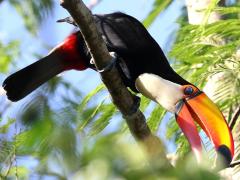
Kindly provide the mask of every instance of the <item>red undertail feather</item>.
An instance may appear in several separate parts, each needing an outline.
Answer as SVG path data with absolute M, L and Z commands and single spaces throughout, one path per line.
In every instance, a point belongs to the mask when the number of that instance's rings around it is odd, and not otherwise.
M 80 36 L 79 32 L 74 32 L 76 33 L 73 33 L 65 39 L 62 43 L 57 46 L 57 49 L 59 53 L 59 56 L 63 58 L 62 59 L 64 64 L 64 70 L 69 70 L 73 69 L 78 70 L 83 70 L 87 69 L 87 66 L 83 58 L 82 56 L 81 58 L 81 53 L 84 53 L 79 51 L 83 51 L 83 49 L 80 49 L 81 42 L 82 43 L 84 43 L 81 37 Z

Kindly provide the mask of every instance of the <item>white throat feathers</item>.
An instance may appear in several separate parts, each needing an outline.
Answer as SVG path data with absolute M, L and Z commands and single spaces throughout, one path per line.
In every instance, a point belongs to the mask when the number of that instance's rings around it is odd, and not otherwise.
M 171 112 L 175 112 L 175 106 L 178 101 L 184 97 L 184 93 L 181 87 L 181 85 L 174 83 L 168 80 L 164 79 L 157 75 L 148 73 L 144 73 L 139 76 L 136 80 L 135 85 L 138 91 L 145 96 L 154 101 L 158 103 L 162 106 L 167 110 Z

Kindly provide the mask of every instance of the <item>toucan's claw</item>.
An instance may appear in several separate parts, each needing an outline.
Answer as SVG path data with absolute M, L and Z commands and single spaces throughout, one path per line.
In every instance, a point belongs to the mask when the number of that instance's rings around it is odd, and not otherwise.
M 58 24 L 59 23 L 65 22 L 71 24 L 75 26 L 77 26 L 76 21 L 75 23 L 74 19 L 70 16 L 62 19 L 57 20 Z

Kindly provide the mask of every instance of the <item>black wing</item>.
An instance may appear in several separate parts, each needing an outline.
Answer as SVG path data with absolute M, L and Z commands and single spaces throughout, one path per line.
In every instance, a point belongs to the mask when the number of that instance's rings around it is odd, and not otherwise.
M 131 16 L 127 15 L 123 13 L 118 12 L 116 13 L 101 15 L 94 15 L 96 24 L 98 29 L 103 36 L 109 50 L 117 53 L 121 57 L 122 57 L 128 68 L 130 73 L 130 78 L 122 78 L 125 80 L 125 84 L 131 88 L 131 89 L 136 91 L 135 86 L 135 81 L 138 76 L 143 73 L 152 73 L 161 76 L 161 77 L 180 84 L 186 84 L 187 82 L 178 75 L 173 70 L 169 64 L 166 57 L 158 44 L 152 37 L 143 25 L 138 20 Z

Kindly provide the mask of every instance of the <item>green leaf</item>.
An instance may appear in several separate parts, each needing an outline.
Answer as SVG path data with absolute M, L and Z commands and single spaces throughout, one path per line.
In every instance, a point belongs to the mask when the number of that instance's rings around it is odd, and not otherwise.
M 16 166 L 18 167 L 14 166 L 11 166 L 9 170 L 9 175 L 8 173 L 7 179 L 28 179 L 29 169 L 25 168 L 27 167 L 21 166 Z M 17 173 L 17 178 L 16 175 L 16 171 Z
M 166 9 L 172 2 L 174 0 L 155 0 L 153 7 L 153 8 L 146 18 L 143 21 L 143 23 L 145 27 L 149 27 L 154 21 L 162 11 Z
M 203 26 L 207 24 L 208 22 L 208 20 L 215 7 L 217 6 L 220 0 L 213 0 L 211 1 L 210 1 L 208 6 L 205 12 L 205 13 L 202 24 Z
M 93 90 L 86 96 L 85 97 L 79 105 L 78 108 L 78 113 L 82 113 L 88 102 L 96 95 L 102 90 L 105 88 L 104 84 L 101 84 L 98 86 Z
M 146 96 L 141 96 L 140 110 L 144 112 L 151 102 L 151 100 L 150 99 L 145 97 Z
M 112 104 L 108 104 L 110 105 L 106 105 L 101 111 L 102 113 L 101 115 L 93 124 L 90 130 L 89 136 L 90 135 L 92 136 L 97 134 L 101 132 L 109 123 L 112 117 L 115 113 L 116 111 L 116 107 Z
M 0 162 L 2 163 L 11 161 L 12 156 L 13 158 L 14 150 L 14 146 L 12 141 L 7 141 L 2 139 L 0 142 Z M 2 167 L 0 165 L 0 171 Z
M 170 139 L 178 137 L 179 133 L 180 130 L 178 125 L 175 119 L 176 118 L 171 117 L 173 118 L 170 118 L 167 124 L 166 137 L 168 139 Z
M 148 124 L 150 129 L 154 132 L 156 132 L 157 131 L 162 120 L 165 115 L 166 111 L 167 110 L 165 110 L 161 107 L 158 105 L 157 104 L 151 113 L 150 117 L 147 120 L 147 124 Z
M 9 128 L 12 124 L 16 122 L 16 120 L 14 119 L 9 119 L 7 123 L 4 125 L 0 127 L 0 133 L 3 134 L 8 133 Z
M 10 64 L 11 64 L 14 59 L 14 58 L 18 57 L 19 53 L 19 45 L 20 45 L 18 41 L 12 41 L 10 42 L 6 45 L 5 45 L 0 42 L 0 72 L 6 73 L 9 69 Z
M 48 141 L 52 134 L 54 125 L 52 121 L 50 121 L 49 117 L 44 117 L 47 119 L 40 122 L 36 122 L 32 127 L 32 128 L 23 132 L 22 132 L 16 136 L 16 144 L 18 152 L 21 155 L 29 155 L 29 154 L 37 156 L 41 156 L 46 155 L 49 151 Z
M 221 14 L 223 15 L 226 14 L 236 13 L 240 13 L 240 7 L 238 6 L 234 6 L 232 7 L 215 7 L 214 11 L 216 11 Z
M 91 109 L 91 114 L 87 115 L 89 116 L 82 120 L 81 121 L 77 128 L 77 131 L 81 131 L 95 118 L 99 112 L 99 110 L 101 114 L 102 105 L 103 107 L 104 103 L 105 99 L 104 99 L 99 103 L 100 104 L 96 106 L 96 108 Z

